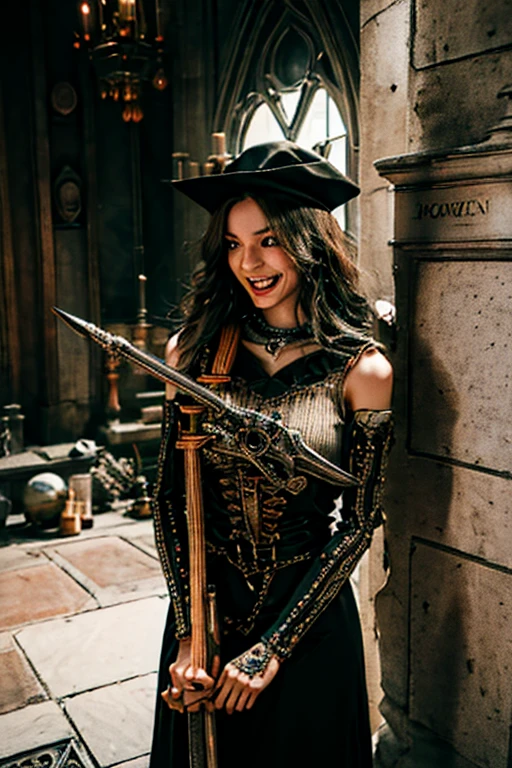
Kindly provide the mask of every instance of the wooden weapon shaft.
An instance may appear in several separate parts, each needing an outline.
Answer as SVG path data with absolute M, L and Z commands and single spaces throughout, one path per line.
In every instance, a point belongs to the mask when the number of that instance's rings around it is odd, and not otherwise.
M 199 450 L 212 438 L 196 433 L 197 416 L 203 411 L 202 406 L 180 406 L 181 412 L 190 417 L 190 428 L 188 432 L 183 432 L 175 447 L 184 451 L 185 484 L 189 549 L 191 644 L 191 666 L 195 669 L 207 669 L 208 661 L 208 646 L 207 629 L 211 622 L 211 604 L 207 597 L 206 551 L 200 456 Z M 203 710 L 197 713 L 188 713 L 189 725 L 189 754 L 190 768 L 217 768 L 215 728 L 215 713 Z
M 191 648 L 191 667 L 206 669 L 207 659 L 206 626 L 206 569 L 204 523 L 202 497 L 200 483 L 201 478 L 200 469 L 200 458 L 198 452 L 198 442 L 205 439 L 199 438 L 195 445 L 185 447 L 184 454 L 186 482 L 187 516 L 189 547 L 190 590 Z

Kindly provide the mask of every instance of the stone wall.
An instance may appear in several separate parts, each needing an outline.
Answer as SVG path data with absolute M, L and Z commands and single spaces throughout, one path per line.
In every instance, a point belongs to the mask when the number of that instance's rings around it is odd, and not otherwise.
M 510 154 L 505 133 L 487 147 L 481 143 L 506 110 L 506 99 L 496 95 L 508 82 L 512 52 L 512 13 L 508 0 L 486 4 L 456 0 L 425 2 L 363 0 L 361 10 L 361 261 L 373 298 L 394 298 L 397 308 L 397 347 L 394 353 L 396 433 L 387 494 L 387 537 L 391 563 L 391 574 L 382 571 L 380 546 L 374 547 L 365 576 L 367 592 L 362 606 L 370 668 L 376 672 L 373 597 L 376 592 L 383 698 L 380 709 L 386 721 L 377 735 L 377 764 L 402 768 L 438 765 L 508 768 L 511 759 L 509 727 L 511 709 L 510 638 L 510 538 L 508 499 L 510 495 L 510 421 L 512 406 L 508 384 L 510 328 L 510 265 L 512 237 L 508 203 L 500 189 L 510 189 Z M 450 205 L 483 199 L 482 207 L 468 208 L 466 216 L 447 216 Z M 421 209 L 422 221 L 413 222 L 413 206 L 424 198 L 439 207 Z
M 406 152 L 461 146 L 482 140 L 488 129 L 503 114 L 503 105 L 497 98 L 498 91 L 509 82 L 512 65 L 512 8 L 509 0 L 497 0 L 491 4 L 462 0 L 436 0 L 428 3 L 417 0 L 361 0 L 361 78 L 360 101 L 361 145 L 361 207 L 360 262 L 367 275 L 368 284 L 375 299 L 393 297 L 392 254 L 390 244 L 393 200 L 387 183 L 378 175 L 372 163 L 377 159 Z

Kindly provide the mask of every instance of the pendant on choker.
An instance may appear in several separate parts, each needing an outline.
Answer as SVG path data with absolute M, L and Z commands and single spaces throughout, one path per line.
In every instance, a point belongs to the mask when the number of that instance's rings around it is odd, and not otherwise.
M 243 326 L 243 337 L 248 341 L 258 344 L 263 344 L 266 351 L 276 359 L 284 347 L 295 342 L 307 341 L 313 338 L 312 329 L 309 323 L 291 328 L 277 328 L 268 324 L 262 315 L 254 313 L 246 317 Z

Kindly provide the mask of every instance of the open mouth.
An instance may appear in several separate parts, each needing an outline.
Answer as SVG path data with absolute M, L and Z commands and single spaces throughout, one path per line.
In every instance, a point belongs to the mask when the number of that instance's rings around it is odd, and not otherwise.
M 256 294 L 259 295 L 263 294 L 273 289 L 278 283 L 282 276 L 279 272 L 278 274 L 269 277 L 253 278 L 247 278 L 247 279 L 252 291 Z

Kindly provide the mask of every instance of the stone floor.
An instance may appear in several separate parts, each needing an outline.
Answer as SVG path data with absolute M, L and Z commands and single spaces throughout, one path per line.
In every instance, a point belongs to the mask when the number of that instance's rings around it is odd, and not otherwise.
M 24 522 L 23 516 L 10 516 L 0 535 L 0 768 L 17 765 L 21 753 L 50 750 L 61 755 L 66 744 L 87 768 L 146 768 L 150 746 L 159 650 L 168 601 L 167 591 L 155 550 L 151 519 L 135 520 L 121 508 L 94 516 L 94 527 L 74 537 L 59 537 L 57 531 L 38 531 Z M 41 758 L 40 765 L 54 764 Z

